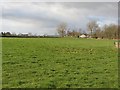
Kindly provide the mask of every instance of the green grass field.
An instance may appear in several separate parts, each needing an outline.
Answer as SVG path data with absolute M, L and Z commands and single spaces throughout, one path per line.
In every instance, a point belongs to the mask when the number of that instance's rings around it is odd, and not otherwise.
M 117 88 L 118 86 L 118 67 L 117 50 L 114 46 L 114 41 L 112 40 L 103 40 L 89 39 L 67 38 L 3 38 L 2 41 L 3 46 L 2 47 L 2 82 L 3 88 L 9 88 L 13 87 L 18 88 Z

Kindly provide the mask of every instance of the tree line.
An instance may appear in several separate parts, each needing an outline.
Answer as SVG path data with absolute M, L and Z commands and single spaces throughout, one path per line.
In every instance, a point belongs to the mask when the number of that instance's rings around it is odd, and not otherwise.
M 19 33 L 19 34 L 7 32 L 1 32 L 0 36 L 5 37 L 32 37 L 30 38 L 35 37 L 66 37 L 64 36 L 78 37 L 83 34 L 89 37 L 90 38 L 100 38 L 104 39 L 102 38 L 113 39 L 118 39 L 119 35 L 119 33 L 120 33 L 118 29 L 119 29 L 120 26 L 119 26 L 115 24 L 111 24 L 107 25 L 105 24 L 104 26 L 100 27 L 97 22 L 98 21 L 92 20 L 88 22 L 86 26 L 87 26 L 87 29 L 88 33 L 83 30 L 80 28 L 74 28 L 76 27 L 72 28 L 68 27 L 68 24 L 64 22 L 60 23 L 56 28 L 57 32 L 58 32 L 59 36 L 54 35 L 52 36 L 44 34 L 43 36 L 38 35 L 34 34 L 34 35 L 31 33 L 25 34 Z
M 58 36 L 46 35 L 47 34 L 42 35 L 42 36 L 30 33 L 23 34 L 21 33 L 17 34 L 15 33 L 5 32 L 1 32 L 0 35 L 1 37 L 5 37 L 18 38 L 58 38 Z
M 93 20 L 91 22 L 90 20 L 87 24 L 87 31 L 90 33 L 87 33 L 83 31 L 81 30 L 83 29 L 72 29 L 68 28 L 68 27 L 67 23 L 64 23 L 64 22 L 60 24 L 57 26 L 57 30 L 58 34 L 62 37 L 69 36 L 80 36 L 81 34 L 85 34 L 89 36 L 89 38 L 100 38 L 104 39 L 102 38 L 113 39 L 118 39 L 119 34 L 118 29 L 118 25 L 114 24 L 108 24 L 110 25 L 105 24 L 104 26 L 100 27 L 97 22 L 98 21 Z

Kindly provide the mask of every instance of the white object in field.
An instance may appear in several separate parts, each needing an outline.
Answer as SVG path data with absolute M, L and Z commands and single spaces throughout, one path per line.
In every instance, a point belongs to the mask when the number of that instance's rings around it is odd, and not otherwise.
M 115 42 L 115 46 L 116 48 L 120 48 L 120 42 Z
M 80 38 L 86 38 L 87 36 L 83 34 L 83 35 L 80 36 Z

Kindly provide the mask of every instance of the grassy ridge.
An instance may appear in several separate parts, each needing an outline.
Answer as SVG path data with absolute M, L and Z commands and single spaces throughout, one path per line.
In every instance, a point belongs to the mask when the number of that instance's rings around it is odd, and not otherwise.
M 113 44 L 114 40 L 103 40 L 89 39 L 67 38 L 21 38 L 23 39 L 19 38 L 14 39 L 10 38 L 3 38 L 3 69 L 3 88 L 8 87 L 18 87 L 35 88 L 33 87 L 42 88 L 84 88 L 82 87 L 91 88 L 97 88 L 95 87 L 102 88 L 110 88 L 119 86 L 117 81 L 118 77 L 117 71 L 118 69 L 117 54 L 117 50 L 114 46 Z

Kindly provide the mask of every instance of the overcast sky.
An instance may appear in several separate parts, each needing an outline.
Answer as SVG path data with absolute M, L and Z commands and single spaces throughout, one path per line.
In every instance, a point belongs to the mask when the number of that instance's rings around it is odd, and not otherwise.
M 86 26 L 89 21 L 92 20 L 97 20 L 99 25 L 99 26 L 103 26 L 104 24 L 108 24 L 113 23 L 117 24 L 118 20 L 118 3 L 116 2 L 94 2 L 64 2 L 54 3 L 50 2 L 50 3 L 37 2 L 31 3 L 33 2 L 7 2 L 2 4 L 2 31 L 6 31 L 18 33 L 26 33 L 30 32 L 34 34 L 42 35 L 44 34 L 48 34 L 52 35 L 57 34 L 56 29 L 57 25 L 61 23 L 62 22 L 66 22 L 68 25 L 68 27 L 75 28 L 81 28 L 81 29 L 86 31 L 87 30 Z

